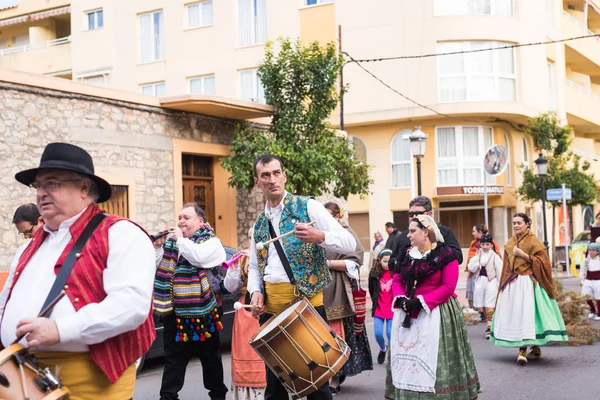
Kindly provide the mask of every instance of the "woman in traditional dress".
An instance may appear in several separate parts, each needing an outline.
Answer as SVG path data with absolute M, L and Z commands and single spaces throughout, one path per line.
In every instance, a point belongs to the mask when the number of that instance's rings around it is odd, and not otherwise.
M 329 324 L 346 342 L 351 350 L 350 358 L 330 383 L 332 394 L 338 394 L 341 390 L 341 384 L 347 377 L 356 375 L 364 371 L 373 369 L 373 364 L 371 352 L 366 330 L 364 329 L 356 335 L 354 320 L 355 310 L 352 290 L 358 289 L 358 282 L 360 278 L 360 270 L 364 257 L 364 249 L 354 231 L 346 224 L 341 221 L 343 214 L 338 204 L 334 202 L 328 202 L 324 206 L 339 223 L 354 236 L 357 244 L 356 252 L 349 254 L 341 254 L 327 251 L 326 255 L 333 280 L 324 291 L 324 303 Z
M 541 350 L 539 346 L 552 342 L 560 342 L 568 340 L 563 319 L 554 297 L 554 289 L 552 281 L 552 270 L 547 251 L 543 243 L 529 231 L 531 221 L 525 213 L 517 213 L 513 218 L 513 230 L 515 235 L 509 239 L 505 246 L 502 275 L 499 284 L 499 294 L 493 319 L 491 341 L 499 347 L 519 347 L 517 362 L 522 365 L 527 364 L 528 358 L 541 358 Z M 532 346 L 531 351 L 527 354 L 527 346 Z
M 454 292 L 458 281 L 459 267 L 456 257 L 447 245 L 434 220 L 429 215 L 419 215 L 410 221 L 408 236 L 411 243 L 399 273 L 394 275 L 393 289 L 394 297 L 394 314 L 391 345 L 388 359 L 385 398 L 394 400 L 415 399 L 438 399 L 469 400 L 476 399 L 481 389 L 466 326 L 461 308 Z
M 264 395 L 266 384 L 266 372 L 264 362 L 249 344 L 249 338 L 259 329 L 259 323 L 248 309 L 239 309 L 235 314 L 232 332 L 231 354 L 232 394 L 232 400 L 264 400 Z M 247 291 L 246 287 L 248 275 L 249 254 L 244 254 L 237 262 L 229 267 L 224 282 L 225 287 L 231 294 L 241 287 L 242 294 L 239 300 L 244 305 Z M 252 238 L 252 227 L 247 235 Z

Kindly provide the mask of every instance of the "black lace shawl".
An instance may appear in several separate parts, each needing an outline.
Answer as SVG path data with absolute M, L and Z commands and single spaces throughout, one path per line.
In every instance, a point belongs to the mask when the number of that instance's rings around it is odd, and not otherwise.
M 457 259 L 451 248 L 441 242 L 422 259 L 414 259 L 408 254 L 411 248 L 407 249 L 400 271 L 405 287 L 407 297 L 412 298 L 414 294 L 414 288 L 428 277 L 433 274 L 441 270 L 451 262 Z

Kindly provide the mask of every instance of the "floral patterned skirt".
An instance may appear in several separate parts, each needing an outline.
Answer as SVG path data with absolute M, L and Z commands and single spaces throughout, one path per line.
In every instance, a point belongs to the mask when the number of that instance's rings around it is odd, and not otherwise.
M 440 333 L 435 388 L 435 393 L 418 392 L 398 389 L 393 385 L 390 366 L 390 351 L 388 355 L 385 394 L 385 399 L 392 400 L 432 400 L 436 399 L 453 400 L 471 400 L 476 398 L 481 391 L 467 329 L 460 305 L 457 300 L 451 297 L 448 302 L 439 306 L 441 319 L 440 324 Z
M 265 388 L 238 387 L 233 384 L 231 390 L 232 396 L 232 400 L 264 400 L 264 392 Z
M 351 350 L 350 358 L 337 374 L 337 376 L 352 376 L 357 375 L 363 371 L 368 370 L 373 370 L 373 362 L 366 329 L 358 336 L 354 334 L 354 317 L 348 317 L 343 319 L 344 338 Z M 358 287 L 354 279 L 351 279 L 352 290 L 356 290 Z

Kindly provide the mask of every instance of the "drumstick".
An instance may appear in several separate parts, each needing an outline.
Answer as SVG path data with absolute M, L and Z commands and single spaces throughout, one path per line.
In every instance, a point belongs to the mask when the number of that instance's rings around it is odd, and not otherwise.
M 65 292 L 61 291 L 53 301 L 44 309 L 39 313 L 38 317 L 44 317 L 50 313 L 50 312 L 59 301 L 65 296 Z M 26 335 L 27 334 L 23 334 L 15 340 L 12 344 L 15 344 L 21 341 Z
M 234 309 L 237 310 L 244 308 L 252 309 L 258 307 L 255 305 L 247 304 L 243 304 L 240 302 L 235 302 L 233 306 Z
M 265 242 L 260 242 L 256 245 L 256 249 L 259 251 L 263 249 L 266 246 L 278 240 L 289 236 L 295 233 L 295 229 L 286 233 L 271 239 Z M 316 223 L 316 221 L 312 221 L 306 224 L 306 225 L 310 226 Z

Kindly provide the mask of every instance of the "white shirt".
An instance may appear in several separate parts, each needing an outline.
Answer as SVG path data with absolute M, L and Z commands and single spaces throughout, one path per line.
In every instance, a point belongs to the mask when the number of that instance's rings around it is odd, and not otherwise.
M 311 221 L 316 221 L 313 227 L 324 232 L 325 236 L 324 242 L 318 245 L 326 250 L 330 250 L 339 253 L 346 254 L 354 252 L 356 248 L 356 242 L 353 236 L 332 217 L 322 204 L 313 199 L 309 199 L 307 205 L 308 215 Z M 269 244 L 268 253 L 267 264 L 265 268 L 264 281 L 273 283 L 286 282 L 290 282 L 273 243 Z M 250 242 L 250 252 L 251 252 L 248 276 L 248 290 L 251 294 L 257 291 L 262 291 L 262 286 L 256 253 L 256 244 L 253 236 Z M 283 202 L 287 191 L 278 206 L 271 208 L 267 202 L 265 209 L 265 215 L 271 222 L 277 236 L 280 236 L 279 225 L 284 206 Z
M 192 265 L 199 268 L 209 269 L 222 264 L 226 259 L 226 253 L 219 238 L 215 236 L 201 243 L 194 243 L 188 238 L 181 237 L 175 242 L 179 251 L 179 256 L 183 256 Z M 156 260 L 156 266 L 160 265 L 164 251 L 162 247 L 155 249 Z
M 598 256 L 594 258 L 589 257 L 585 259 L 583 264 L 580 269 L 580 277 L 581 281 L 585 280 L 587 276 L 587 271 L 593 272 L 600 271 L 600 256 Z
M 12 283 L 14 277 L 14 273 L 18 264 L 19 263 L 11 263 L 9 274 L 5 282 L 3 288 L 1 293 L 0 291 L 0 321 L 1 321 L 5 305 Z M 18 248 L 15 257 L 17 259 L 19 259 L 24 251 L 30 243 L 31 239 L 28 239 L 25 243 Z
M 40 350 L 53 351 L 88 351 L 88 345 L 99 343 L 125 332 L 135 329 L 144 322 L 150 312 L 155 272 L 153 246 L 145 233 L 129 221 L 119 221 L 108 229 L 109 251 L 106 268 L 103 273 L 103 287 L 107 297 L 99 303 L 90 303 L 76 311 L 67 295 L 57 303 L 50 317 L 55 320 L 60 337 L 60 343 L 52 346 L 40 347 Z M 16 339 L 16 326 L 21 319 L 37 317 L 56 278 L 54 267 L 58 259 L 71 238 L 69 228 L 81 213 L 61 223 L 57 231 L 51 231 L 45 226 L 48 235 L 25 268 L 13 289 L 10 299 L 6 305 L 0 330 L 2 343 L 7 346 Z M 18 265 L 20 253 L 12 260 L 11 271 Z M 24 346 L 27 342 L 26 338 L 21 341 Z

